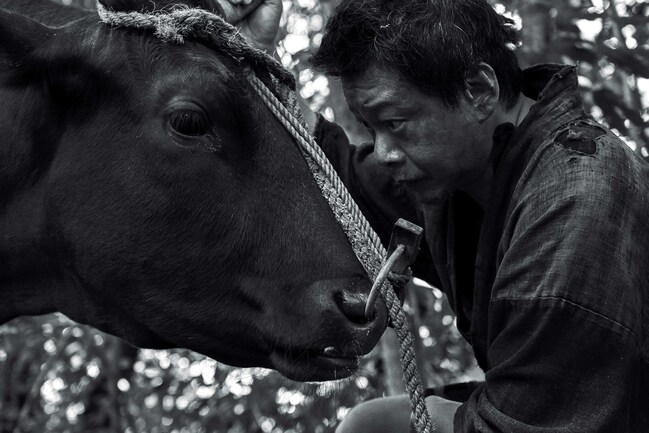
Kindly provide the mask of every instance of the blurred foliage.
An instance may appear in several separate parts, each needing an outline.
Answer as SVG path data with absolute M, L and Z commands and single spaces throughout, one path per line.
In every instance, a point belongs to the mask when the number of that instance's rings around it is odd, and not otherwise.
M 163 351 L 137 350 L 119 340 L 56 314 L 33 318 L 20 318 L 0 327 L 0 433 L 11 432 L 161 432 L 273 432 L 332 432 L 340 419 L 357 403 L 386 393 L 386 376 L 394 369 L 387 352 L 397 349 L 388 342 L 368 356 L 359 375 L 349 380 L 323 384 L 294 384 L 267 370 L 232 368 L 186 350 Z M 522 23 L 523 44 L 518 50 L 523 66 L 543 61 L 579 62 L 580 81 L 588 109 L 600 120 L 615 128 L 636 151 L 647 157 L 649 106 L 649 2 L 637 0 L 506 0 L 493 5 Z M 306 59 L 319 44 L 326 19 L 337 0 L 286 0 L 278 53 L 283 64 L 296 72 L 300 92 L 313 108 L 343 125 L 355 143 L 368 137 L 346 110 L 338 84 L 311 72 Z M 418 362 L 427 386 L 481 378 L 470 350 L 456 330 L 452 314 L 439 290 L 413 287 L 406 306 L 417 341 Z M 59 0 L 92 9 L 95 0 Z
M 0 327 L 0 433 L 84 432 L 171 433 L 229 432 L 318 433 L 332 432 L 349 409 L 358 403 L 385 394 L 383 363 L 376 350 L 365 359 L 361 371 L 354 377 L 337 382 L 304 384 L 292 382 L 269 370 L 257 368 L 233 368 L 188 350 L 138 350 L 116 338 L 71 321 L 61 314 L 20 318 Z M 434 385 L 473 378 L 463 369 L 472 363 L 472 358 L 452 325 L 453 319 L 438 290 L 433 290 L 432 303 L 426 307 L 440 316 L 427 325 L 418 326 L 422 351 L 427 358 L 428 374 L 434 379 L 428 383 Z M 430 292 L 420 289 L 413 293 Z
M 598 120 L 608 125 L 627 142 L 629 146 L 645 158 L 649 156 L 649 0 L 489 0 L 498 11 L 515 19 L 521 28 L 522 45 L 517 49 L 522 67 L 544 62 L 557 62 L 578 65 L 580 84 L 587 110 Z M 289 35 L 280 43 L 281 61 L 298 72 L 301 95 L 308 100 L 311 108 L 342 125 L 355 143 L 370 140 L 369 136 L 347 111 L 337 83 L 329 83 L 325 77 L 315 75 L 308 67 L 308 55 L 317 47 L 322 37 L 322 26 L 332 8 L 338 1 L 295 0 L 291 6 L 292 14 L 285 24 Z
M 645 158 L 649 156 L 649 2 L 644 0 L 502 0 L 501 11 L 507 10 L 517 21 L 522 22 L 522 45 L 519 50 L 519 57 L 523 66 L 541 62 L 559 62 L 578 65 L 579 80 L 586 107 L 595 118 L 610 127 L 627 142 L 630 147 Z
M 348 380 L 333 383 L 301 384 L 290 382 L 272 371 L 258 368 L 237 369 L 223 365 L 196 353 L 185 350 L 156 351 L 135 349 L 120 340 L 89 327 L 77 324 L 58 313 L 40 317 L 20 318 L 0 327 L 0 432 L 42 433 L 47 432 L 160 432 L 283 432 L 288 433 L 332 431 L 333 427 L 350 406 L 377 394 L 376 362 L 370 359 L 366 363 L 362 374 Z

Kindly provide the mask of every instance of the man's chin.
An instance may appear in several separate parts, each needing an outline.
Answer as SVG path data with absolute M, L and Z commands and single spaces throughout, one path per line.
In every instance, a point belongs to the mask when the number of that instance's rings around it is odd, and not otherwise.
M 448 200 L 451 195 L 451 193 L 446 190 L 428 188 L 421 184 L 414 183 L 404 185 L 409 194 L 415 198 L 418 203 L 428 206 L 436 207 L 444 205 Z

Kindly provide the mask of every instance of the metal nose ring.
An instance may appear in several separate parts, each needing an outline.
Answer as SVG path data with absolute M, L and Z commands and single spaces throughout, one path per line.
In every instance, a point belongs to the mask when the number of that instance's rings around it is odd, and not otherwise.
M 381 287 L 385 281 L 389 273 L 395 265 L 400 257 L 406 250 L 406 246 L 400 243 L 384 263 L 375 280 L 370 291 L 366 304 L 364 314 L 367 321 L 371 320 L 373 316 L 374 306 L 379 295 Z
M 397 273 L 403 273 L 414 261 L 419 251 L 420 244 L 423 234 L 423 228 L 404 219 L 400 218 L 394 225 L 387 251 L 389 255 L 378 274 L 372 286 L 366 304 L 364 314 L 367 321 L 371 320 L 373 316 L 374 307 L 382 286 L 390 271 L 394 270 Z

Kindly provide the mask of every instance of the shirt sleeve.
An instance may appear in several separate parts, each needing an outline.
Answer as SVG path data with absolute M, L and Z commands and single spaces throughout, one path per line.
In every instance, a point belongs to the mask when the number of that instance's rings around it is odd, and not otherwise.
M 529 433 L 572 432 L 641 432 L 638 419 L 646 410 L 647 363 L 643 359 L 640 342 L 643 299 L 647 292 L 646 259 L 648 239 L 646 219 L 647 185 L 640 189 L 626 158 L 606 158 L 601 154 L 589 154 L 568 151 L 556 143 L 535 169 L 534 181 L 519 188 L 515 194 L 499 252 L 499 266 L 489 305 L 487 368 L 485 382 L 457 412 L 454 421 L 454 432 L 506 432 Z
M 400 217 L 423 227 L 423 217 L 417 213 L 412 201 L 403 187 L 393 181 L 388 169 L 378 163 L 375 157 L 373 143 L 351 145 L 342 127 L 319 116 L 314 133 L 315 138 L 362 212 L 381 239 L 384 246 L 388 245 L 393 226 Z M 423 243 L 416 263 L 412 266 L 415 275 L 433 284 L 438 282 L 428 247 Z

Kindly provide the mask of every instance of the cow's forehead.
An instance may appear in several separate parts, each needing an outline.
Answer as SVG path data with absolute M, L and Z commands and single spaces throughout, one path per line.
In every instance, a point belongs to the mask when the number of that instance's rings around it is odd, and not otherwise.
M 129 62 L 139 64 L 148 75 L 152 76 L 164 72 L 169 69 L 179 68 L 183 69 L 190 68 L 200 68 L 204 70 L 211 70 L 225 78 L 230 74 L 225 64 L 227 62 L 232 67 L 230 59 L 216 49 L 194 40 L 188 39 L 182 44 L 167 43 L 160 40 L 150 32 L 127 29 L 111 29 L 112 33 L 123 33 L 121 38 L 112 38 L 111 42 L 115 43 L 114 52 L 126 54 Z
M 165 91 L 180 92 L 184 91 L 193 92 L 202 98 L 208 97 L 205 93 L 210 92 L 212 97 L 223 96 L 229 92 L 236 74 L 237 67 L 228 57 L 201 43 L 187 40 L 183 45 L 172 45 L 149 39 L 147 43 L 149 48 L 153 50 L 146 53 L 146 64 L 143 72 L 160 92 Z
M 120 28 L 114 29 L 100 24 L 98 27 L 83 30 L 83 34 L 72 35 L 79 43 L 82 58 L 96 64 L 92 66 L 103 70 L 115 72 L 111 74 L 121 81 L 126 80 L 128 85 L 143 89 L 153 87 L 157 89 L 164 87 L 181 87 L 208 88 L 213 92 L 221 90 L 226 93 L 229 84 L 236 75 L 237 67 L 232 59 L 218 49 L 194 40 L 188 39 L 181 45 L 162 42 L 151 32 Z

